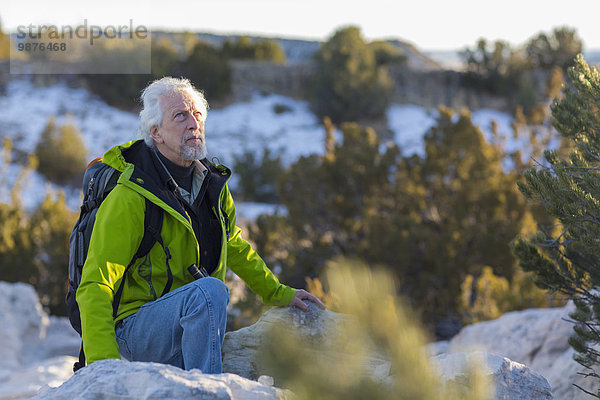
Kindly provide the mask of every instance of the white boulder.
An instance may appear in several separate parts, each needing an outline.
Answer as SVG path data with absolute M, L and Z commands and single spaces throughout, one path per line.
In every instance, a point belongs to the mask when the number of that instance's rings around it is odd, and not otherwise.
M 203 375 L 196 371 L 185 371 L 157 364 L 130 363 L 112 360 L 93 364 L 73 376 L 72 366 L 78 353 L 80 339 L 70 326 L 66 318 L 48 317 L 41 307 L 35 292 L 30 285 L 0 283 L 0 399 L 28 398 L 44 388 L 43 398 L 70 398 L 87 385 L 99 388 L 85 393 L 95 397 L 103 385 L 92 384 L 93 381 L 104 382 L 104 374 L 116 382 L 131 382 L 132 367 L 136 372 L 136 379 L 151 381 L 161 379 L 162 385 L 140 384 L 138 390 L 149 389 L 137 393 L 134 398 L 142 398 L 148 393 L 160 393 L 159 386 L 170 396 L 171 385 L 180 386 L 172 393 L 208 393 L 217 398 L 237 398 L 240 388 L 255 388 L 262 395 L 284 396 L 280 390 L 271 391 L 264 388 L 272 386 L 272 378 L 262 376 L 259 349 L 267 331 L 276 323 L 282 323 L 290 329 L 301 333 L 313 343 L 339 350 L 335 345 L 338 328 L 354 322 L 349 316 L 321 310 L 309 302 L 309 312 L 305 313 L 295 308 L 274 308 L 264 314 L 256 324 L 227 334 L 223 349 L 224 375 Z M 585 381 L 575 373 L 583 369 L 572 360 L 573 352 L 566 341 L 572 332 L 572 326 L 561 319 L 567 317 L 569 308 L 560 309 L 532 310 L 506 314 L 498 320 L 479 323 L 465 328 L 449 343 L 438 343 L 430 347 L 431 351 L 452 353 L 472 351 L 475 346 L 488 353 L 505 356 L 511 360 L 495 361 L 492 355 L 487 355 L 488 367 L 497 382 L 511 382 L 516 385 L 538 385 L 537 375 L 517 363 L 525 364 L 548 378 L 556 399 L 580 398 L 583 393 L 570 384 L 579 382 L 584 388 L 596 384 L 596 380 Z M 435 363 L 442 366 L 445 377 L 458 376 L 464 373 L 464 355 L 447 354 L 435 359 Z M 384 382 L 389 378 L 390 362 L 380 357 L 374 357 L 368 361 L 368 369 L 378 379 Z M 529 371 L 518 379 L 514 378 L 514 371 Z M 242 377 L 260 380 L 251 384 Z M 509 376 L 499 375 L 497 371 L 509 371 Z M 545 386 L 540 383 L 540 393 L 545 393 Z M 199 383 L 199 374 L 206 385 Z M 252 395 L 244 392 L 245 399 Z M 50 389 L 63 384 L 60 389 Z
M 284 326 L 304 338 L 307 342 L 315 345 L 321 356 L 330 356 L 334 359 L 352 357 L 352 348 L 340 356 L 339 351 L 339 335 L 344 333 L 344 325 L 355 323 L 354 319 L 347 315 L 319 309 L 314 303 L 306 301 L 308 308 L 307 313 L 295 307 L 289 307 L 273 308 L 264 313 L 255 324 L 226 334 L 223 346 L 223 371 L 233 373 L 251 379 L 255 379 L 268 372 L 262 370 L 260 349 L 270 330 L 276 325 Z M 376 380 L 383 381 L 389 376 L 391 364 L 388 360 L 374 355 L 366 361 L 365 370 L 369 371 Z M 309 352 L 317 350 L 313 349 L 304 349 Z
M 73 364 L 77 358 L 70 356 L 60 356 L 35 362 L 27 367 L 17 369 L 3 379 L 0 379 L 0 400 L 27 398 L 35 396 L 44 388 L 57 387 L 73 376 Z
M 187 371 L 168 365 L 154 363 L 132 362 L 117 360 L 100 360 L 80 370 L 60 387 L 47 389 L 34 398 L 39 400 L 60 399 L 81 400 L 108 399 L 132 400 L 159 399 L 163 400 L 176 399 L 245 400 L 290 399 L 290 392 L 254 381 L 232 374 L 224 374 L 212 375 L 204 374 L 199 370 L 193 370 Z
M 72 369 L 80 344 L 80 338 L 70 326 L 68 319 L 63 317 L 49 317 L 42 308 L 34 288 L 29 284 L 0 282 L 0 399 L 28 398 L 34 395 L 44 386 L 58 386 L 72 375 Z
M 34 288 L 29 284 L 0 282 L 0 344 L 0 379 L 13 370 L 27 363 L 35 354 L 31 345 L 44 338 L 49 321 L 47 314 L 43 311 Z
M 460 353 L 442 354 L 432 358 L 433 364 L 438 369 L 441 379 L 447 383 L 451 382 L 465 386 L 469 386 L 468 375 L 474 368 L 488 377 L 493 384 L 494 393 L 493 400 L 548 400 L 553 398 L 550 386 L 546 378 L 524 365 L 512 361 L 507 358 L 480 352 Z
M 600 389 L 600 379 L 585 378 L 578 373 L 584 372 L 584 368 L 573 360 L 574 351 L 567 342 L 568 338 L 573 334 L 573 325 L 567 321 L 569 318 L 568 314 L 574 310 L 574 306 L 570 303 L 563 308 L 533 309 L 508 313 L 495 320 L 482 322 L 464 327 L 450 342 L 446 351 L 449 353 L 471 351 L 482 351 L 506 357 L 512 360 L 525 365 L 547 378 L 552 388 L 553 395 L 558 399 L 573 399 L 585 396 L 583 392 L 572 384 L 576 384 L 591 391 Z

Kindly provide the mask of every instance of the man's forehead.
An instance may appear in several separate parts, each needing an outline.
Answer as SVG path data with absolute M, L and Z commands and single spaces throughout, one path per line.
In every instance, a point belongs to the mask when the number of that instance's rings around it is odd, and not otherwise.
M 194 97 L 187 93 L 181 92 L 176 92 L 176 93 L 165 95 L 160 98 L 161 104 L 166 112 L 167 110 L 180 109 L 194 109 L 199 110 L 203 107 L 195 101 Z

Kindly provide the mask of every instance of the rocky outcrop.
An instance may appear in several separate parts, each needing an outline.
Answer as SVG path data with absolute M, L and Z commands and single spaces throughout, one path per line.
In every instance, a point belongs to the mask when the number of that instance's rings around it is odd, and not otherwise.
M 313 303 L 308 303 L 309 311 L 305 313 L 295 308 L 277 308 L 267 311 L 254 325 L 226 334 L 223 350 L 223 359 L 224 371 L 233 373 L 253 379 L 267 372 L 262 369 L 259 352 L 264 340 L 268 340 L 268 331 L 276 324 L 281 324 L 305 338 L 307 343 L 318 343 L 321 357 L 337 357 L 334 344 L 337 336 L 345 331 L 344 326 L 355 323 L 351 317 L 326 310 L 319 310 Z M 514 362 L 507 358 L 487 353 L 460 353 L 442 354 L 432 358 L 433 365 L 438 369 L 443 383 L 453 382 L 468 386 L 468 376 L 471 368 L 476 368 L 489 377 L 494 386 L 494 400 L 545 400 L 553 398 L 550 384 L 543 376 L 524 365 Z M 390 373 L 391 362 L 382 357 L 371 357 L 366 363 L 364 370 L 370 372 L 375 379 L 383 383 L 394 380 Z
M 256 324 L 227 334 L 224 346 L 224 375 L 203 376 L 199 371 L 184 371 L 168 366 L 149 363 L 133 363 L 117 360 L 99 362 L 85 368 L 73 376 L 71 369 L 78 351 L 80 340 L 65 318 L 48 317 L 41 308 L 34 290 L 30 285 L 0 283 L 0 399 L 27 398 L 35 395 L 41 390 L 40 398 L 76 398 L 77 393 L 84 393 L 81 398 L 101 398 L 102 393 L 117 394 L 123 398 L 181 398 L 204 395 L 216 398 L 283 398 L 290 393 L 272 387 L 273 380 L 262 375 L 259 349 L 266 332 L 276 323 L 281 323 L 288 328 L 304 335 L 310 342 L 335 349 L 336 332 L 344 332 L 344 327 L 355 322 L 348 316 L 318 309 L 311 304 L 307 314 L 295 308 L 274 308 L 264 314 Z M 445 381 L 459 381 L 467 374 L 470 356 L 461 352 L 471 351 L 474 344 L 487 353 L 480 356 L 482 367 L 495 381 L 496 399 L 549 398 L 548 384 L 537 372 L 547 377 L 557 399 L 579 398 L 582 392 L 571 386 L 571 382 L 581 382 L 576 374 L 581 368 L 571 360 L 572 353 L 566 341 L 571 332 L 571 325 L 563 320 L 569 309 L 530 310 L 507 314 L 499 319 L 466 327 L 449 343 L 436 344 L 435 349 L 449 353 L 432 359 Z M 373 356 L 367 362 L 367 371 L 384 384 L 390 381 L 390 362 L 383 357 Z M 135 384 L 133 389 L 123 387 L 134 381 L 146 383 Z
M 309 308 L 308 312 L 304 312 L 297 308 L 274 308 L 268 311 L 253 325 L 226 334 L 223 346 L 223 371 L 233 373 L 250 379 L 254 379 L 268 372 L 263 369 L 260 360 L 260 349 L 274 325 L 279 324 L 305 338 L 307 343 L 313 343 L 318 346 L 321 356 L 328 356 L 339 360 L 338 346 L 335 346 L 339 334 L 344 331 L 345 325 L 354 323 L 353 319 L 346 315 L 320 309 L 312 303 L 306 302 Z M 366 361 L 365 370 L 370 371 L 373 377 L 379 381 L 384 381 L 389 375 L 391 363 L 382 357 L 372 357 Z
M 0 318 L 0 354 L 0 371 L 11 370 L 22 365 L 28 355 L 30 349 L 25 344 L 45 336 L 45 330 L 49 322 L 48 317 L 43 311 L 33 288 L 29 285 L 17 283 L 13 284 L 0 282 Z
M 0 381 L 15 370 L 27 366 L 40 360 L 56 356 L 71 355 L 76 355 L 78 351 L 80 340 L 65 318 L 50 317 L 43 311 L 36 293 L 31 285 L 20 283 L 12 283 L 0 282 L 0 344 Z
M 135 400 L 157 399 L 166 400 L 171 399 L 242 400 L 269 400 L 290 398 L 290 392 L 232 374 L 207 375 L 198 370 L 187 371 L 168 365 L 153 363 L 132 362 L 117 360 L 103 360 L 94 363 L 80 370 L 60 387 L 47 389 L 34 398 L 41 400 L 56 399 L 83 399 L 87 400 L 104 399 Z
M 445 351 L 449 353 L 479 350 L 490 353 L 504 356 L 512 360 L 526 365 L 546 377 L 550 383 L 554 396 L 558 399 L 568 399 L 581 398 L 584 393 L 572 384 L 576 384 L 591 391 L 600 389 L 600 380 L 592 378 L 585 378 L 578 373 L 583 372 L 583 367 L 573 360 L 574 351 L 569 345 L 567 340 L 573 333 L 573 325 L 568 322 L 569 318 L 568 313 L 574 310 L 574 306 L 570 304 L 563 308 L 543 309 L 534 309 L 508 313 L 495 320 L 482 322 L 464 327 L 449 343 Z
M 70 326 L 66 318 L 49 317 L 43 310 L 33 286 L 25 284 L 0 282 L 0 399 L 28 398 L 35 395 L 42 387 L 60 385 L 72 375 L 72 367 L 80 345 L 80 338 Z
M 468 385 L 468 372 L 475 367 L 493 382 L 494 399 L 508 399 L 547 400 L 553 398 L 551 388 L 546 378 L 524 365 L 499 356 L 480 352 L 473 353 L 459 353 L 443 354 L 433 358 L 433 363 L 439 370 L 442 380 L 447 383 L 452 382 L 462 385 Z
M 231 83 L 232 101 L 245 101 L 251 98 L 254 93 L 258 92 L 275 93 L 295 98 L 306 98 L 315 67 L 311 61 L 291 64 L 279 64 L 268 61 L 242 60 L 231 60 L 230 65 L 232 72 Z
M 509 110 L 510 106 L 507 98 L 487 93 L 464 85 L 464 77 L 462 72 L 435 68 L 418 68 L 412 65 L 397 65 L 388 67 L 389 74 L 394 83 L 391 101 L 398 104 L 411 104 L 431 108 L 436 108 L 443 105 L 457 109 L 464 107 L 471 109 L 490 108 L 500 110 Z M 232 71 L 232 95 L 231 101 L 247 101 L 255 92 L 274 93 L 295 98 L 307 98 L 309 88 L 315 72 L 315 63 L 311 61 L 292 64 L 278 64 L 266 61 L 242 60 L 235 60 L 230 63 Z M 419 58 L 415 58 L 412 63 L 418 62 Z
M 25 367 L 17 368 L 9 373 L 4 378 L 0 377 L 0 399 L 4 400 L 28 398 L 36 396 L 42 390 L 59 386 L 73 376 L 73 365 L 77 358 L 70 356 L 61 356 L 59 357 L 53 357 L 49 359 L 37 360 Z

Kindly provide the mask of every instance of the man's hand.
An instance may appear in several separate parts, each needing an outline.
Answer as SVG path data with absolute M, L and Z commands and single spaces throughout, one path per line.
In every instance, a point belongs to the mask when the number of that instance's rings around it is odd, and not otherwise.
M 296 293 L 295 295 L 289 304 L 290 307 L 295 306 L 299 308 L 304 311 L 308 311 L 308 307 L 302 300 L 306 299 L 316 304 L 321 310 L 326 308 L 325 304 L 320 301 L 317 297 L 306 291 L 302 289 L 296 289 Z

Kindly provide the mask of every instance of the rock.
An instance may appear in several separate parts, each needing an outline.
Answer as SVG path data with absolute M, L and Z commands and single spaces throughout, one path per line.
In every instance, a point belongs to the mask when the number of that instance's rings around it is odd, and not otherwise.
M 474 367 L 481 371 L 491 379 L 494 385 L 494 400 L 545 400 L 553 398 L 550 385 L 546 379 L 526 366 L 512 361 L 507 358 L 487 353 L 477 352 L 473 353 L 462 353 L 442 354 L 431 359 L 440 373 L 442 380 L 446 382 L 453 382 L 468 386 L 468 371 Z
M 29 284 L 0 282 L 0 344 L 0 378 L 10 371 L 23 365 L 33 358 L 35 360 L 39 359 L 30 344 L 38 342 L 44 337 L 49 322 L 47 314 L 43 311 L 34 288 Z
M 339 337 L 344 331 L 344 326 L 355 322 L 350 316 L 320 309 L 312 303 L 307 301 L 308 311 L 304 312 L 295 307 L 274 308 L 269 310 L 253 325 L 226 334 L 223 346 L 223 371 L 236 374 L 251 379 L 255 379 L 267 372 L 262 370 L 259 352 L 265 338 L 275 324 L 281 324 L 298 333 L 310 343 L 318 346 L 321 355 L 330 355 L 339 358 L 339 346 L 335 346 Z M 375 356 L 367 360 L 366 370 L 370 371 L 375 379 L 382 381 L 388 377 L 391 364 L 388 360 Z M 348 357 L 351 357 L 352 349 L 348 349 Z M 308 348 L 306 351 L 315 351 Z
M 87 400 L 102 399 L 136 400 L 153 399 L 167 400 L 172 399 L 233 399 L 248 400 L 285 399 L 291 396 L 290 392 L 253 381 L 231 374 L 224 374 L 212 375 L 204 374 L 199 370 L 186 371 L 169 365 L 154 363 L 132 362 L 117 360 L 101 360 L 81 369 L 60 387 L 47 389 L 34 398 L 39 400 L 58 399 L 83 399 Z
M 45 336 L 34 342 L 29 345 L 36 349 L 37 358 L 49 358 L 67 355 L 77 357 L 79 353 L 79 349 L 81 344 L 81 338 L 71 326 L 68 318 L 64 317 L 49 316 L 49 323 L 46 329 Z
M 429 355 L 434 356 L 435 356 L 448 352 L 449 345 L 449 341 L 439 341 L 435 342 L 429 343 L 425 346 L 425 349 Z
M 69 356 L 61 356 L 34 362 L 28 367 L 17 369 L 3 379 L 0 379 L 0 399 L 12 399 L 33 397 L 44 388 L 55 387 L 59 386 L 73 375 L 72 367 L 77 358 Z
M 61 317 L 49 317 L 43 310 L 33 286 L 27 284 L 0 282 L 0 352 L 0 399 L 23 398 L 33 396 L 44 386 L 58 386 L 72 375 L 72 368 L 75 358 L 79 351 L 80 339 L 76 332 L 71 328 L 67 318 Z
M 479 350 L 494 354 L 499 354 L 519 363 L 525 364 L 548 379 L 554 396 L 559 399 L 580 398 L 585 394 L 573 385 L 575 383 L 587 390 L 594 391 L 600 389 L 600 380 L 592 378 L 587 380 L 578 372 L 584 372 L 584 368 L 572 359 L 574 351 L 569 345 L 567 340 L 573 333 L 573 325 L 564 319 L 569 319 L 568 314 L 574 310 L 574 306 L 570 303 L 562 308 L 540 309 L 533 309 L 508 313 L 495 320 L 482 322 L 467 326 L 460 331 L 450 342 L 447 353 Z
M 81 341 L 66 318 L 48 317 L 44 312 L 32 287 L 24 284 L 0 283 L 0 399 L 26 398 L 32 395 L 45 386 L 44 396 L 51 392 L 62 399 L 61 393 L 80 379 L 81 373 L 99 368 L 96 363 L 73 376 L 71 369 Z M 547 377 L 557 399 L 582 397 L 582 392 L 570 384 L 575 382 L 593 391 L 598 380 L 585 381 L 575 373 L 583 369 L 572 360 L 573 350 L 568 346 L 567 339 L 572 334 L 572 325 L 560 319 L 567 317 L 569 308 L 560 309 L 530 310 L 507 314 L 498 320 L 479 323 L 465 328 L 450 342 L 440 342 L 427 346 L 431 354 L 471 351 L 474 344 L 489 353 L 499 354 L 528 367 Z M 226 334 L 223 350 L 224 372 L 237 374 L 250 379 L 261 379 L 255 383 L 263 394 L 266 386 L 272 388 L 272 378 L 264 376 L 267 371 L 261 370 L 259 350 L 266 333 L 277 322 L 303 335 L 308 342 L 324 348 L 320 353 L 338 360 L 353 356 L 353 349 L 339 349 L 340 337 L 354 321 L 352 317 L 320 309 L 308 302 L 309 311 L 305 313 L 296 308 L 275 308 L 268 311 L 254 325 Z M 173 372 L 172 367 L 155 364 L 152 371 L 136 365 L 140 379 L 151 375 L 158 381 L 156 370 L 165 371 L 167 378 L 161 378 L 167 395 L 171 385 L 183 382 L 177 390 L 203 393 L 207 390 L 215 396 L 235 396 L 237 388 L 247 386 L 246 380 L 237 381 L 230 373 L 217 376 L 202 375 L 210 378 L 207 388 L 197 382 L 197 377 L 181 370 Z M 373 356 L 367 363 L 367 370 L 381 382 L 389 381 L 390 363 L 382 357 Z M 115 371 L 107 372 L 115 382 L 129 382 L 133 363 L 111 364 Z M 460 375 L 464 369 L 462 363 L 452 362 Z M 514 379 L 514 385 L 523 385 L 530 381 Z M 60 390 L 51 389 L 71 377 Z M 143 397 L 149 391 L 136 393 L 139 399 Z M 88 380 L 104 380 L 100 375 Z M 441 357 L 450 359 L 455 355 L 447 354 Z M 97 395 L 101 392 L 91 392 L 90 396 Z M 120 370 L 124 377 L 116 376 Z M 511 361 L 502 359 L 504 364 Z M 70 393 L 63 398 L 71 398 Z M 92 372 L 85 372 L 84 377 Z
M 269 386 L 273 386 L 274 385 L 274 381 L 273 377 L 267 375 L 263 375 L 259 377 L 257 381 L 262 384 Z

